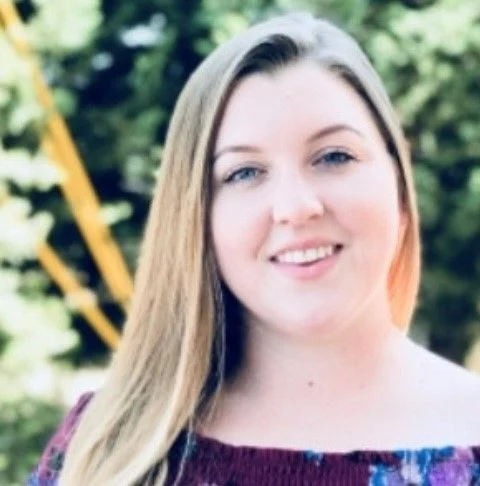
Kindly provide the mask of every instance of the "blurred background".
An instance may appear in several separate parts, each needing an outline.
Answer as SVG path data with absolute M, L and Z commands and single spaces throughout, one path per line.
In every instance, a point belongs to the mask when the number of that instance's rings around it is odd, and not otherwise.
M 480 372 L 480 3 L 476 0 L 176 0 L 21 0 L 0 2 L 0 238 L 0 485 L 21 485 L 63 413 L 83 391 L 98 388 L 104 378 L 104 370 L 117 341 L 128 306 L 137 253 L 167 125 L 177 95 L 190 73 L 214 47 L 251 23 L 280 11 L 306 9 L 342 24 L 359 40 L 384 80 L 405 127 L 413 152 L 422 223 L 424 268 L 421 293 L 412 333 L 415 339 L 445 357 Z

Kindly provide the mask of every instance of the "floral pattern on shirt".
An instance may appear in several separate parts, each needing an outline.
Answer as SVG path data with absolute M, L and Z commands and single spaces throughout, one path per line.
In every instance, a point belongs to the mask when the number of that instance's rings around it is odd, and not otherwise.
M 480 466 L 475 460 L 472 450 L 468 448 L 445 447 L 438 449 L 405 450 L 393 452 L 399 461 L 399 466 L 386 466 L 382 464 L 375 464 L 370 467 L 371 476 L 369 486 L 461 486 L 480 486 Z

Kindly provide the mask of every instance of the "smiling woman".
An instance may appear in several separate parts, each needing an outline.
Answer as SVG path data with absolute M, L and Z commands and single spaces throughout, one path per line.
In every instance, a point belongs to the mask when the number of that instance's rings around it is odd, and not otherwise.
M 134 303 L 107 384 L 94 395 L 83 396 L 48 445 L 28 484 L 37 485 L 256 485 L 329 484 L 348 485 L 413 484 L 436 485 L 478 484 L 480 477 L 480 380 L 414 344 L 406 335 L 415 304 L 421 267 L 418 221 L 409 155 L 402 131 L 380 80 L 355 41 L 334 25 L 306 14 L 289 14 L 252 27 L 211 54 L 190 78 L 174 110 L 136 278 Z

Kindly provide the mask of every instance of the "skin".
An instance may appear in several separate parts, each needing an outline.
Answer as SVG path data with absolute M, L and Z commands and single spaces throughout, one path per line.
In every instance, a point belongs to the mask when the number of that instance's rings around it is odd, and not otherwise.
M 276 447 L 341 451 L 356 449 L 384 449 L 432 445 L 480 443 L 480 423 L 471 401 L 480 398 L 479 380 L 417 346 L 399 332 L 392 321 L 387 294 L 387 274 L 407 220 L 399 202 L 395 165 L 366 105 L 352 87 L 336 75 L 307 62 L 289 66 L 274 74 L 253 74 L 241 82 L 234 91 L 224 113 L 215 145 L 214 178 L 215 190 L 211 212 L 211 230 L 215 253 L 223 280 L 244 307 L 247 332 L 246 357 L 239 375 L 226 386 L 213 419 L 199 427 L 204 433 L 230 443 Z M 277 256 L 284 248 L 314 247 L 326 243 L 336 243 L 341 250 L 311 271 L 280 263 Z M 456 425 L 450 428 L 439 427 L 439 423 Z
M 262 326 L 295 339 L 315 339 L 338 333 L 341 329 L 374 314 L 382 321 L 391 321 L 386 294 L 386 276 L 398 239 L 400 219 L 394 164 L 367 109 L 350 87 L 327 72 L 307 65 L 284 71 L 277 77 L 258 75 L 246 79 L 238 88 L 229 103 L 218 135 L 214 171 L 216 190 L 212 211 L 213 239 L 221 273 L 226 283 L 247 309 L 248 321 L 269 324 Z M 321 278 L 293 279 L 270 261 L 270 257 L 286 246 L 316 246 L 323 241 L 342 244 L 343 248 L 335 266 Z M 247 145 L 253 149 L 231 150 L 227 148 Z M 342 160 L 336 165 L 330 160 Z

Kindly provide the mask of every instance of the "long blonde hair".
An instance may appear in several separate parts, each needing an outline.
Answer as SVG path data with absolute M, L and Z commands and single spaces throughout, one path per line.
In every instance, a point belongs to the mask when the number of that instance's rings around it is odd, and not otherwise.
M 69 448 L 60 484 L 70 486 L 111 486 L 139 484 L 154 467 L 158 466 L 154 485 L 164 485 L 168 466 L 167 456 L 175 439 L 194 422 L 202 404 L 208 403 L 220 389 L 224 372 L 225 340 L 225 304 L 209 241 L 210 167 L 212 146 L 224 108 L 233 89 L 242 78 L 254 72 L 276 70 L 300 60 L 310 60 L 346 79 L 367 102 L 397 166 L 400 198 L 408 221 L 389 274 L 389 294 L 393 318 L 399 327 L 407 328 L 412 315 L 419 283 L 420 259 L 418 220 L 409 154 L 402 130 L 383 86 L 367 58 L 352 38 L 328 22 L 302 13 L 285 15 L 254 26 L 214 51 L 192 75 L 180 96 L 171 119 L 161 169 L 149 215 L 135 282 L 135 292 L 121 345 L 112 363 L 108 382 L 96 395 L 87 409 Z

